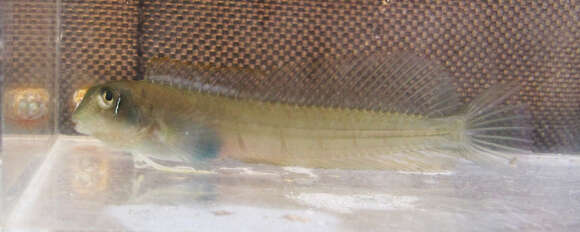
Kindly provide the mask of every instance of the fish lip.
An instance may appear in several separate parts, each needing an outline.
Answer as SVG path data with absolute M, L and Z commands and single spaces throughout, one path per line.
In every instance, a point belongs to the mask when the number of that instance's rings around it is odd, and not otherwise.
M 74 125 L 74 129 L 77 133 L 85 135 L 88 135 L 87 131 L 85 129 L 82 125 L 81 123 L 74 119 L 72 121 Z
M 77 133 L 84 134 L 81 128 L 77 123 L 74 127 L 74 129 Z
M 87 131 L 83 129 L 84 128 L 78 125 L 77 124 L 74 128 L 75 131 L 80 134 L 84 135 L 88 135 L 88 132 Z

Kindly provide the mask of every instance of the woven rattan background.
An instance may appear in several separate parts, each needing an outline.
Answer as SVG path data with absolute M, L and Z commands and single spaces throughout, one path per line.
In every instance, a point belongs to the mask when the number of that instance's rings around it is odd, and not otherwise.
M 519 80 L 524 87 L 517 99 L 529 105 L 534 118 L 534 139 L 538 151 L 552 151 L 571 148 L 580 123 L 580 52 L 580 5 L 574 1 L 412 1 L 385 0 L 381 1 L 194 1 L 107 0 L 79 1 L 63 0 L 61 9 L 60 78 L 60 102 L 67 105 L 75 88 L 97 80 L 131 78 L 139 79 L 145 71 L 144 62 L 150 58 L 162 56 L 195 63 L 249 67 L 267 70 L 271 67 L 293 61 L 305 61 L 318 56 L 333 56 L 346 53 L 402 50 L 411 51 L 441 63 L 453 77 L 459 93 L 466 102 L 499 80 Z M 71 107 L 60 107 L 60 131 L 67 133 L 73 132 L 69 119 Z M 20 64 L 33 65 L 23 59 Z M 41 6 L 29 5 L 30 10 Z M 37 55 L 27 52 L 24 56 Z

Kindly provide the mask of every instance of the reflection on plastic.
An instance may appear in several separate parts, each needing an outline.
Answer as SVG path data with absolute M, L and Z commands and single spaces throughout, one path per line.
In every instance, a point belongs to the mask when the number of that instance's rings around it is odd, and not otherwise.
M 6 91 L 4 97 L 5 101 L 4 108 L 6 114 L 6 118 L 20 126 L 29 129 L 31 129 L 40 125 L 48 120 L 49 110 L 49 93 L 46 89 L 40 88 L 17 88 Z
M 75 108 L 79 105 L 87 91 L 88 88 L 84 88 L 80 89 L 77 89 L 74 93 L 72 97 L 72 103 L 73 109 L 71 110 L 77 109 Z
M 89 197 L 101 194 L 109 189 L 110 183 L 110 162 L 107 156 L 103 156 L 98 153 L 92 152 L 80 152 L 75 154 L 69 166 L 72 171 L 70 177 L 72 187 L 75 193 L 85 197 Z
M 162 172 L 151 169 L 135 169 L 132 157 L 126 153 L 115 151 L 88 137 L 60 136 L 51 150 L 48 158 L 34 175 L 34 181 L 26 184 L 25 193 L 18 201 L 14 211 L 9 212 L 7 223 L 10 231 L 24 231 L 28 228 L 50 231 L 80 231 L 86 228 L 98 231 L 188 231 L 193 228 L 197 231 L 363 231 L 367 228 L 379 228 L 383 231 L 424 231 L 430 228 L 443 228 L 447 231 L 469 231 L 476 227 L 480 231 L 502 231 L 506 228 L 521 228 L 525 231 L 577 231 L 577 214 L 580 204 L 580 159 L 576 156 L 554 155 L 536 155 L 522 156 L 518 167 L 511 169 L 491 169 L 464 162 L 453 172 L 426 172 L 355 171 L 335 169 L 311 169 L 300 167 L 280 167 L 269 165 L 246 164 L 226 159 L 215 161 L 216 175 L 190 175 Z

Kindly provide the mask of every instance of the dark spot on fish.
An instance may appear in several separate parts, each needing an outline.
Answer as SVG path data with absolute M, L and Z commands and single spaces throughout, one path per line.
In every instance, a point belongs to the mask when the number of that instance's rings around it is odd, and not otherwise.
M 221 148 L 221 141 L 213 130 L 212 130 L 207 129 L 208 132 L 202 134 L 196 147 L 197 154 L 195 155 L 197 156 L 204 159 L 209 159 L 216 158 L 218 155 Z
M 185 132 L 182 136 L 189 137 L 185 139 L 185 148 L 192 156 L 192 160 L 200 161 L 206 159 L 210 159 L 217 158 L 221 149 L 222 141 L 213 129 L 203 126 L 195 125 L 191 125 Z
M 128 122 L 132 124 L 137 124 L 141 122 L 140 112 L 134 104 L 132 104 L 132 95 L 129 91 L 125 90 L 121 90 L 119 94 L 117 108 L 118 108 L 116 114 L 121 115 Z

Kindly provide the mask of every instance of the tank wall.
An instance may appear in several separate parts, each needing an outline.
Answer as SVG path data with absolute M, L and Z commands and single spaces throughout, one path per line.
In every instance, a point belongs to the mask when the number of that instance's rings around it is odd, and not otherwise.
M 0 27 L 1 93 L 2 105 L 1 114 L 2 124 L 1 128 L 2 156 L 2 204 L 3 213 L 9 212 L 16 200 L 21 194 L 31 176 L 44 159 L 54 140 L 55 128 L 55 116 L 58 111 L 57 95 L 55 83 L 57 76 L 57 5 L 57 1 L 20 0 L 16 1 L 1 1 L 0 6 Z
M 51 134 L 55 133 L 54 120 L 54 115 L 57 111 L 55 86 L 57 62 L 57 10 L 55 1 L 5 1 L 2 8 L 3 28 L 3 41 L 4 45 L 3 58 L 6 62 L 2 63 L 4 73 L 3 94 L 3 105 L 5 133 L 10 134 Z

